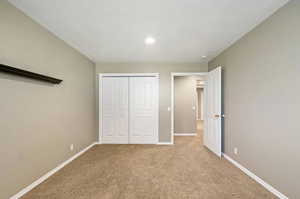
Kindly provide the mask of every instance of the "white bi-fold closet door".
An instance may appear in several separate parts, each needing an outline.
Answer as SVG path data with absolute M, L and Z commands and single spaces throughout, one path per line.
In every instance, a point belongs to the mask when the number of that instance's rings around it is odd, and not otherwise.
M 153 77 L 129 77 L 129 143 L 134 144 L 156 144 L 158 140 L 158 94 L 158 85 L 157 78 Z
M 130 77 L 108 77 L 102 77 L 102 143 L 107 144 L 156 144 L 158 140 L 158 77 L 146 77 L 142 76 Z
M 104 77 L 102 81 L 102 143 L 116 143 L 123 144 L 128 143 L 128 131 L 129 123 L 128 125 L 129 117 L 129 113 L 128 104 L 129 96 L 128 77 Z

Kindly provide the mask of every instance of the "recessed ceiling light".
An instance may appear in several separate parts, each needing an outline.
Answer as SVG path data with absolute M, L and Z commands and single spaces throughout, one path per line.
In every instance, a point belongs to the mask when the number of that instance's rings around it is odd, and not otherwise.
M 205 55 L 202 56 L 203 59 L 208 57 Z
M 151 37 L 146 37 L 145 40 L 145 44 L 147 45 L 151 45 L 155 43 L 156 42 L 155 38 Z

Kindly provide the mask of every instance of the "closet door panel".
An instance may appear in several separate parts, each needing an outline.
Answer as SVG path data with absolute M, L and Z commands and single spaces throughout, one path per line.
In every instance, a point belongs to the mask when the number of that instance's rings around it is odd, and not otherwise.
M 129 95 L 130 103 L 130 119 L 129 123 L 130 128 L 129 133 L 129 142 L 133 144 L 157 144 L 158 120 L 158 91 L 157 78 L 153 77 L 129 77 L 130 93 L 130 97 Z
M 102 88 L 102 143 L 111 144 L 127 144 L 128 142 L 128 91 L 129 93 L 128 86 L 128 77 L 104 77 L 102 83 L 103 83 Z

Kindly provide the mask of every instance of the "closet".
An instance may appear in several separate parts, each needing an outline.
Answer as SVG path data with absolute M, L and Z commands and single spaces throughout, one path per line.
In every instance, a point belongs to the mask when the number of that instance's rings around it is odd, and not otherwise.
M 110 76 L 102 76 L 100 81 L 101 91 L 100 96 L 101 100 L 100 113 L 100 131 L 101 143 L 106 144 L 156 144 L 158 141 L 158 76 Z

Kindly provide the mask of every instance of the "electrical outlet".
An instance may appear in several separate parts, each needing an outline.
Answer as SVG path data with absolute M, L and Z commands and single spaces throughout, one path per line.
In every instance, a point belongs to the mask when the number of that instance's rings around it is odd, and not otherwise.
M 234 150 L 234 154 L 237 155 L 238 153 L 238 148 L 235 147 Z
M 70 146 L 70 151 L 73 151 L 74 147 L 74 145 L 72 143 Z

